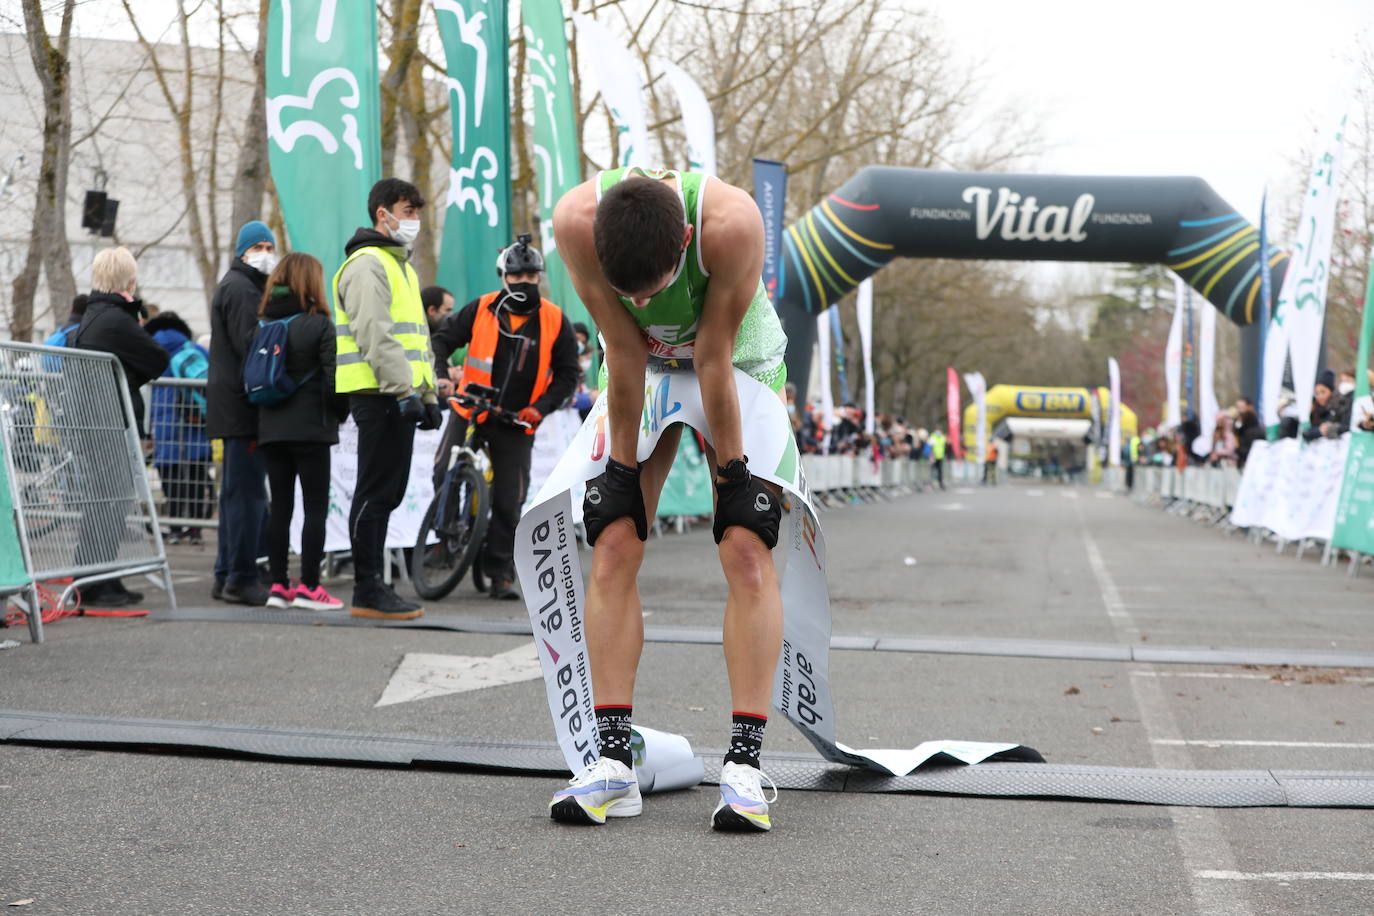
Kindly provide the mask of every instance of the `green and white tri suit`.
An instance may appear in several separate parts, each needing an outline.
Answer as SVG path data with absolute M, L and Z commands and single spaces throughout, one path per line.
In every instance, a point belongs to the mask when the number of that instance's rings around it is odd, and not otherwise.
M 691 369 L 696 335 L 710 277 L 701 259 L 703 203 L 709 175 L 700 173 L 630 167 L 599 172 L 597 183 L 597 199 L 614 184 L 632 175 L 661 180 L 675 177 L 687 224 L 694 227 L 693 235 L 679 262 L 673 281 L 640 309 L 621 296 L 622 303 L 639 325 L 649 345 L 650 364 L 671 369 Z M 787 378 L 783 360 L 787 339 L 760 278 L 737 334 L 732 359 L 733 365 L 775 391 L 781 391 Z

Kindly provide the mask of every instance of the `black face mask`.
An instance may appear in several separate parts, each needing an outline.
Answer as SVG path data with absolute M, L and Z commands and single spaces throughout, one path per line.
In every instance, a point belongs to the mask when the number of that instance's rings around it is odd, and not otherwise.
M 514 315 L 528 315 L 536 310 L 540 302 L 540 291 L 538 283 L 513 283 L 508 285 L 504 306 Z

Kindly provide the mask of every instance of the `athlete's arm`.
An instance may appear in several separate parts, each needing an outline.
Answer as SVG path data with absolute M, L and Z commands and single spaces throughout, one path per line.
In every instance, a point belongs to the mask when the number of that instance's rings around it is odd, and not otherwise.
M 557 246 L 578 295 L 586 307 L 605 341 L 605 361 L 609 378 L 607 393 L 610 430 L 610 458 L 631 467 L 637 466 L 638 431 L 643 405 L 647 344 L 636 323 L 602 275 L 595 251 L 593 225 L 596 209 L 594 181 L 587 181 L 566 193 L 556 205 L 553 217 Z
M 701 257 L 710 277 L 695 344 L 694 361 L 718 462 L 722 465 L 743 456 L 740 410 L 733 375 L 733 355 L 737 334 L 759 284 L 764 261 L 764 238 L 762 216 L 749 194 L 720 180 L 710 179 L 702 220 Z

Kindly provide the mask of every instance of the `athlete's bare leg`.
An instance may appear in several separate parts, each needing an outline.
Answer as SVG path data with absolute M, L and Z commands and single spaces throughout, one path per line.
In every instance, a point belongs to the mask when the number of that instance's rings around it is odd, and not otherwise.
M 719 546 L 720 561 L 728 586 L 723 633 L 724 651 L 731 692 L 732 710 L 765 716 L 770 708 L 775 671 L 782 645 L 783 615 L 780 588 L 772 553 L 755 532 L 734 525 L 727 529 Z M 717 463 L 713 450 L 707 448 L 707 457 L 713 470 Z M 775 497 L 780 498 L 778 487 L 768 484 Z
M 636 673 L 643 645 L 643 618 L 637 580 L 646 545 L 639 540 L 633 522 L 626 517 L 606 525 L 593 549 L 585 612 L 585 631 L 592 676 L 593 694 L 598 705 L 632 705 Z M 682 426 L 676 425 L 664 433 L 651 457 L 641 464 L 640 479 L 648 522 L 652 524 L 662 488 L 677 452 Z

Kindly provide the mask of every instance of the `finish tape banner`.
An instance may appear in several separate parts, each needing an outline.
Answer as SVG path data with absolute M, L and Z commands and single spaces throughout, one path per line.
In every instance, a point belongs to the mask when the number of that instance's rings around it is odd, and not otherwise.
M 735 369 L 741 420 L 753 474 L 786 489 L 793 502 L 780 547 L 788 552 L 781 588 L 784 611 L 783 644 L 772 696 L 774 706 L 809 739 L 825 759 L 894 776 L 905 775 L 931 759 L 972 764 L 988 759 L 1043 760 L 1037 751 L 1015 744 L 932 740 L 909 749 L 854 750 L 838 742 L 828 673 L 831 621 L 825 574 L 826 544 L 814 510 L 785 408 L 775 392 Z M 580 770 L 599 756 L 590 666 L 584 634 L 584 589 L 572 505 L 572 492 L 600 473 L 609 454 L 609 419 L 604 391 L 578 434 L 517 528 L 515 561 L 545 679 L 547 697 L 559 744 L 571 772 Z M 668 427 L 680 422 L 711 438 L 695 373 L 646 370 L 645 397 L 636 460 L 647 460 Z M 683 737 L 641 729 L 643 752 L 635 757 L 643 788 L 660 791 L 699 783 L 704 770 Z

